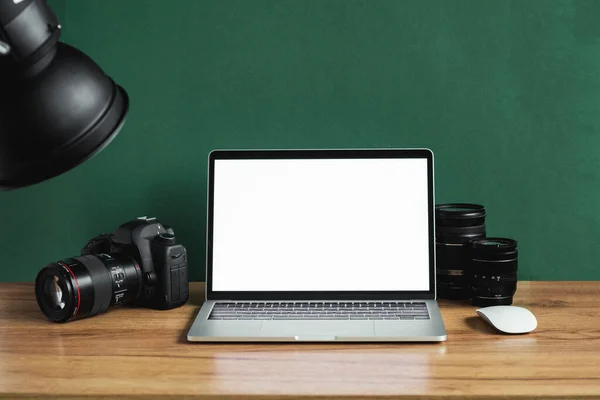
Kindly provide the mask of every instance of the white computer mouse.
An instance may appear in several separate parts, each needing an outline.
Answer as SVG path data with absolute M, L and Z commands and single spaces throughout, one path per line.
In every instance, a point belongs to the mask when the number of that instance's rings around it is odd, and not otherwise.
M 537 320 L 533 314 L 528 310 L 524 308 L 516 306 L 491 306 L 475 310 L 477 314 L 494 327 L 502 332 L 512 334 L 520 334 L 530 332 L 537 328 Z

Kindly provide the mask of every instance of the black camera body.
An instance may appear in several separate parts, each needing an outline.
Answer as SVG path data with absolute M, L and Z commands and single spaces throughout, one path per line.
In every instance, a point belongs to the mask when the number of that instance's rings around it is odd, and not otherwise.
M 186 303 L 189 296 L 187 252 L 184 246 L 176 243 L 174 232 L 170 226 L 161 224 L 156 218 L 141 217 L 121 225 L 115 234 L 102 234 L 90 240 L 82 250 L 82 255 L 93 255 L 106 257 L 106 255 L 124 253 L 129 255 L 140 264 L 142 274 L 141 291 L 134 304 L 146 307 L 160 309 L 170 309 L 178 307 Z
M 110 307 L 123 304 L 130 304 L 142 307 L 165 310 L 176 308 L 186 303 L 189 296 L 187 252 L 185 247 L 177 242 L 172 228 L 162 224 L 155 218 L 142 217 L 122 224 L 114 234 L 103 234 L 89 240 L 79 256 L 52 263 L 40 271 L 36 280 L 36 297 L 41 310 L 51 321 L 64 322 L 104 312 Z

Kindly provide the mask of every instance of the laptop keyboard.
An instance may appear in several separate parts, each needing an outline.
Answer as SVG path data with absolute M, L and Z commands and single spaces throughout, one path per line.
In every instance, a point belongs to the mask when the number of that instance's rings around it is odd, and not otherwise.
M 213 320 L 426 320 L 430 319 L 427 307 L 425 302 L 366 302 L 361 302 L 220 302 L 215 304 L 208 319 Z

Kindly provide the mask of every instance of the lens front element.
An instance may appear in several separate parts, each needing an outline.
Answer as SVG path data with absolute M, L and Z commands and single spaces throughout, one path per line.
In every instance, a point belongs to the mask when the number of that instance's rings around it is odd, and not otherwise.
M 61 310 L 65 308 L 65 303 L 63 300 L 63 292 L 59 284 L 60 279 L 56 276 L 52 277 L 48 276 L 45 281 L 44 288 L 44 292 L 45 298 L 48 304 L 53 308 L 57 310 Z

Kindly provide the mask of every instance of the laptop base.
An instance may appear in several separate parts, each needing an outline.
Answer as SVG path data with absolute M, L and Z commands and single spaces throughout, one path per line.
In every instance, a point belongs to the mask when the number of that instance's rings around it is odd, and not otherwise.
M 334 341 L 343 342 L 440 342 L 446 340 L 446 333 L 436 301 L 427 300 L 427 305 L 431 318 L 427 320 L 354 320 L 343 321 L 323 320 L 253 320 L 249 321 L 241 320 L 213 320 L 207 319 L 216 301 L 205 301 L 187 336 L 188 341 L 197 342 L 330 342 Z

